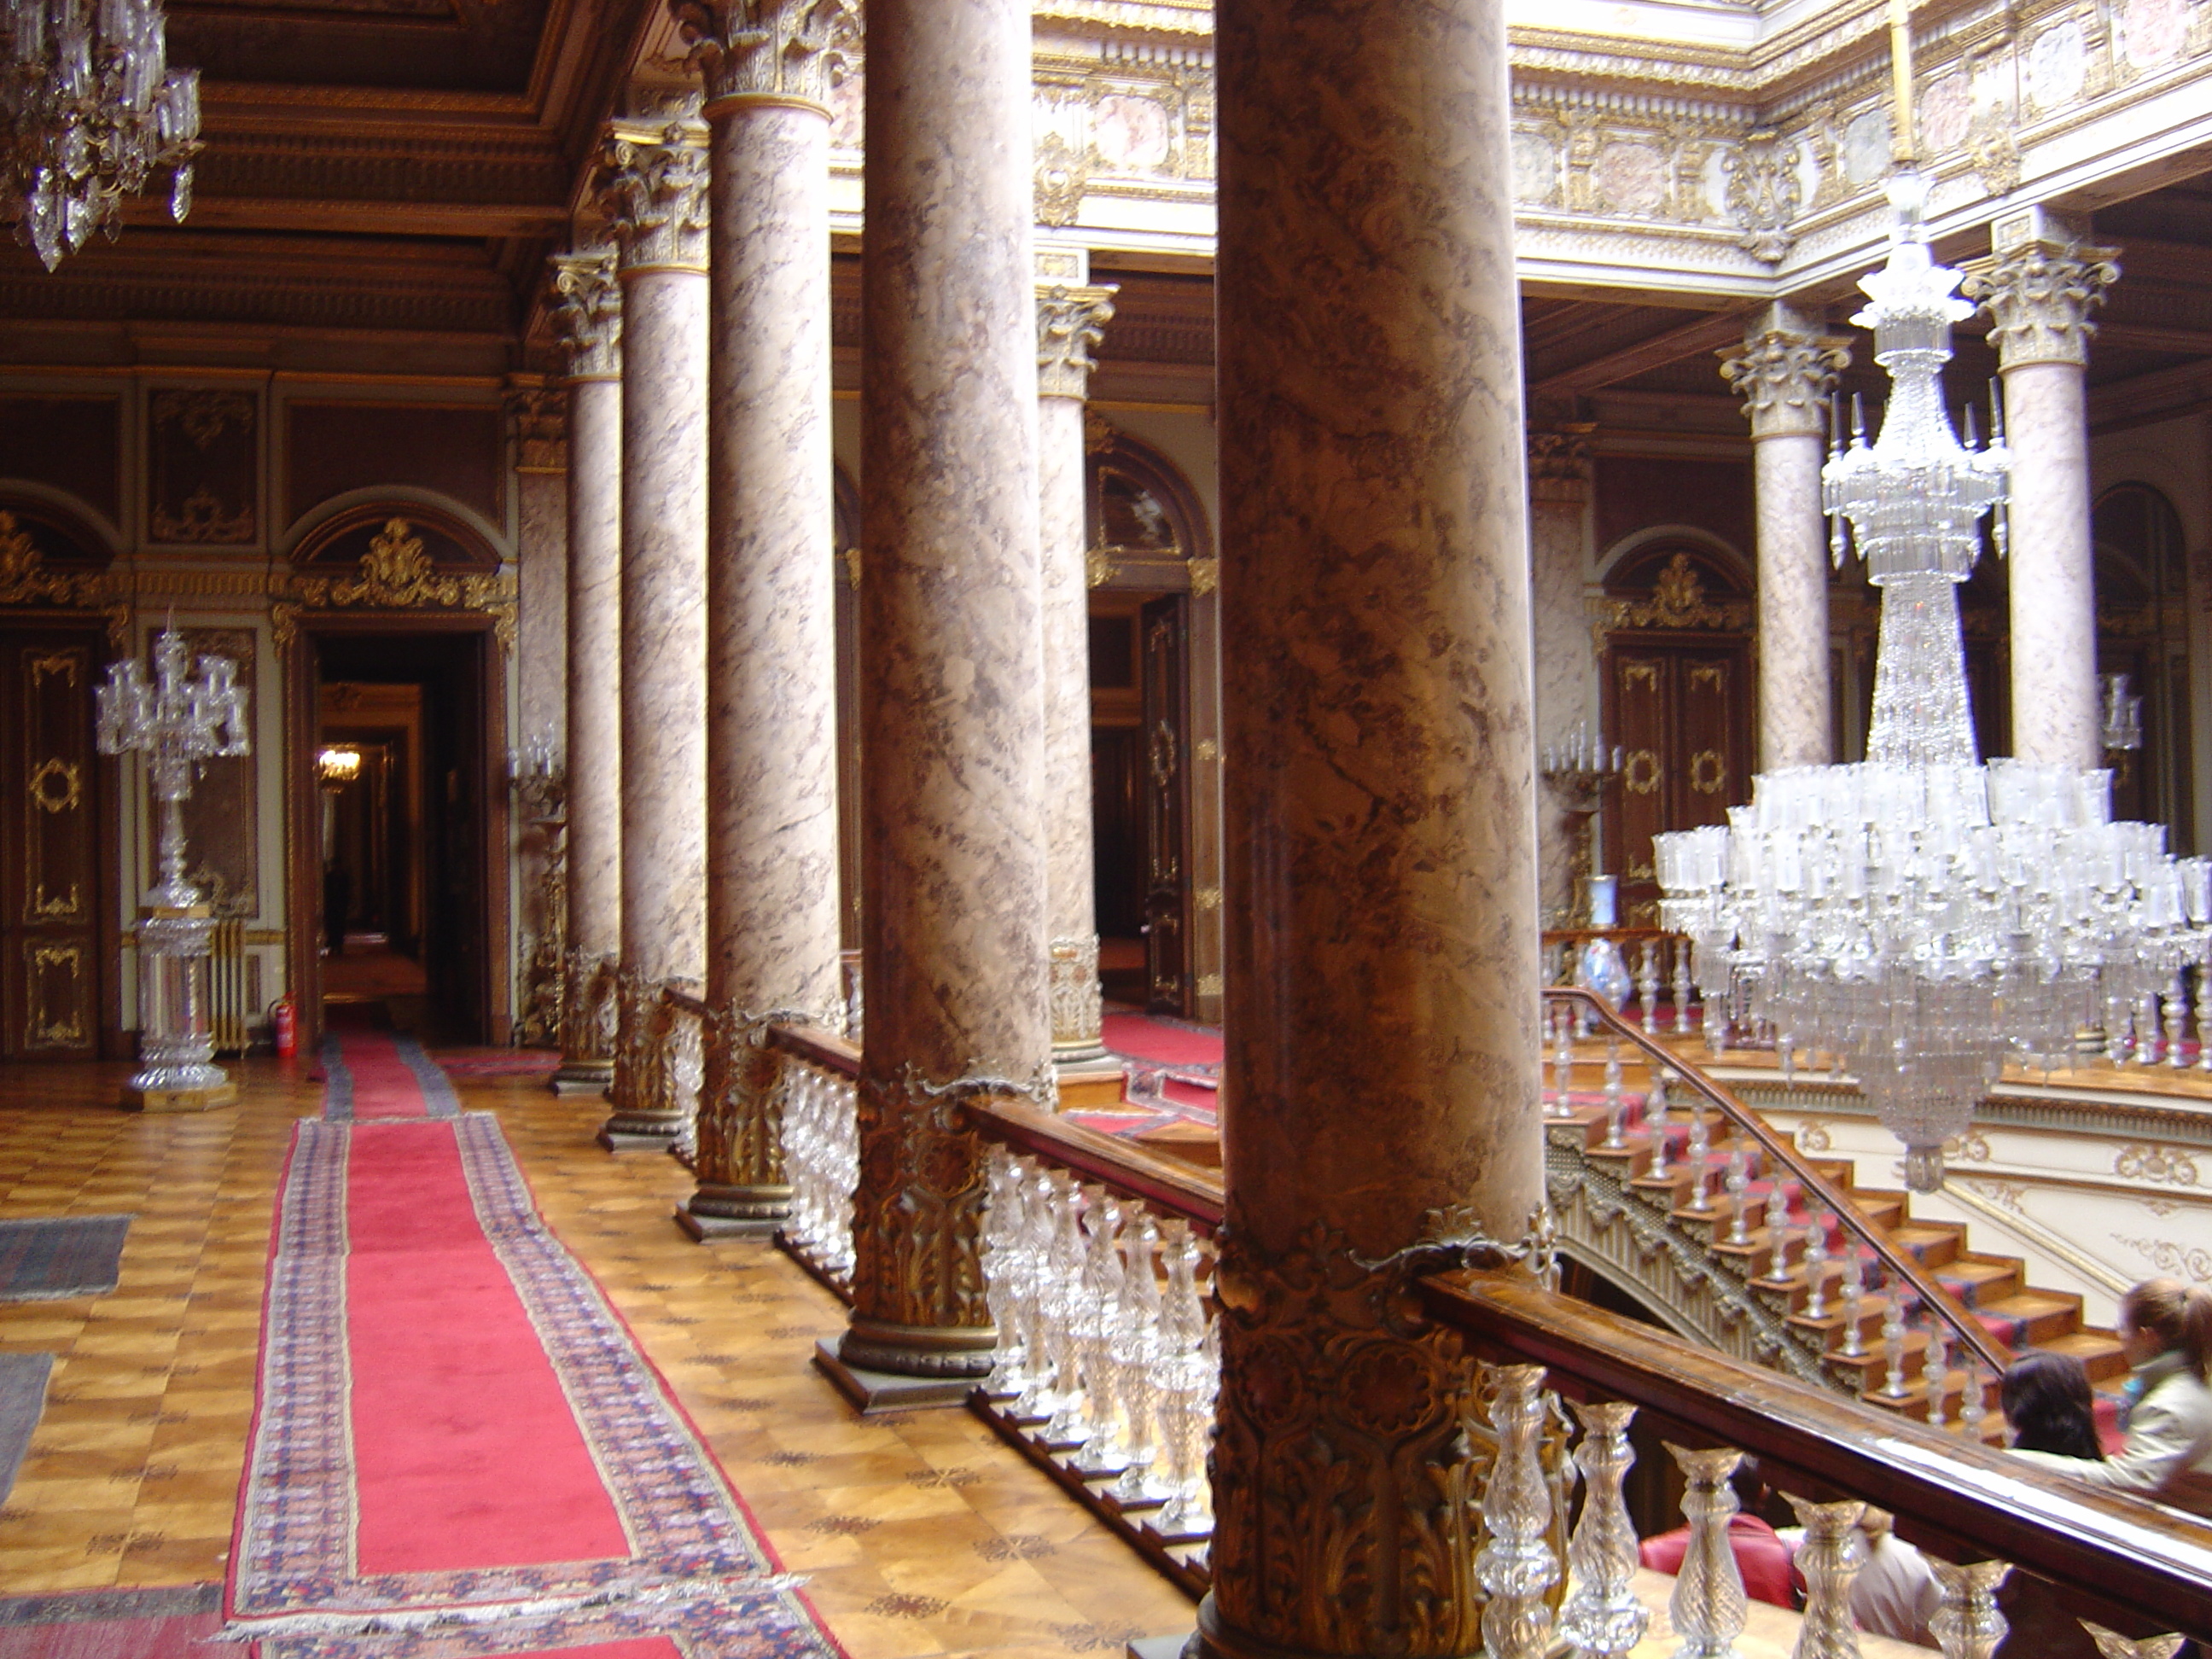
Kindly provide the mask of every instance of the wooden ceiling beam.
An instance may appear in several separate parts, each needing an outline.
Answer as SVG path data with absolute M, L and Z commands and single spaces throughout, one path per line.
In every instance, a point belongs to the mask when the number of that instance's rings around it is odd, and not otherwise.
M 1746 319 L 1741 312 L 1704 315 L 1565 370 L 1557 371 L 1528 385 L 1531 397 L 1584 394 L 1685 359 L 1718 351 L 1742 340 Z

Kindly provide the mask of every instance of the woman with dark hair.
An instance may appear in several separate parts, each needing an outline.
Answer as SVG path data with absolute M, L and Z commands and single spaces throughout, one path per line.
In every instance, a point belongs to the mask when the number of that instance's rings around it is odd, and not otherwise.
M 2110 1461 L 2085 1462 L 2039 1447 L 2021 1447 L 2025 1455 L 2091 1485 L 2142 1495 L 2201 1516 L 2212 1516 L 2212 1292 L 2166 1278 L 2137 1284 L 2121 1301 L 2120 1334 L 2134 1370 L 2129 1384 L 2125 1446 Z
M 2096 1431 L 2091 1386 L 2083 1364 L 2074 1356 L 2044 1351 L 2027 1352 L 2006 1370 L 2001 1383 L 2001 1408 L 2012 1433 L 2014 1449 L 2090 1462 L 2101 1462 L 2105 1456 Z

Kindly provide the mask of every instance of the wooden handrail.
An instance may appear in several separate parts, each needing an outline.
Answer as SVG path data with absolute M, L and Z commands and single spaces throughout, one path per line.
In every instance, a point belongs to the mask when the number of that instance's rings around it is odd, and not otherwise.
M 672 985 L 665 985 L 659 994 L 663 1005 L 679 1012 L 689 1014 L 704 1023 L 710 1016 L 710 1011 L 707 1004 L 696 997 L 677 988 Z
M 1578 987 L 1547 987 L 1544 992 L 1546 1000 L 1579 1006 L 1612 1034 L 1642 1049 L 1650 1063 L 1666 1067 L 1710 1103 L 1758 1146 L 1771 1167 L 1786 1168 L 1809 1196 L 1817 1198 L 1837 1215 L 1839 1224 L 1873 1252 L 1888 1274 L 1911 1285 L 1924 1304 L 1944 1321 L 1984 1365 L 2002 1374 L 2014 1357 L 1918 1261 L 1891 1242 L 1848 1194 L 1806 1160 L 1791 1142 L 1775 1133 L 1757 1114 L 1695 1066 L 1620 1017 L 1602 998 Z
M 860 1075 L 861 1051 L 846 1039 L 820 1027 L 779 1024 L 769 1028 L 768 1045 L 836 1073 L 856 1079 Z
M 1570 1398 L 1632 1402 L 1681 1443 L 1737 1448 L 1756 1456 L 1771 1482 L 1813 1498 L 1834 1494 L 1867 1500 L 1896 1514 L 1899 1534 L 1951 1560 L 2004 1559 L 2057 1585 L 2101 1620 L 2212 1638 L 2212 1523 L 2128 1495 L 2100 1492 L 1985 1446 L 1802 1384 L 1550 1291 L 1520 1275 L 1467 1272 L 1430 1277 L 1418 1287 L 1425 1308 L 1487 1359 L 1545 1365 L 1549 1386 Z
M 1201 1234 L 1212 1235 L 1221 1224 L 1224 1193 L 1218 1178 L 1016 1100 L 994 1096 L 969 1101 L 967 1113 L 988 1138 L 1063 1168 L 1162 1213 L 1185 1218 Z

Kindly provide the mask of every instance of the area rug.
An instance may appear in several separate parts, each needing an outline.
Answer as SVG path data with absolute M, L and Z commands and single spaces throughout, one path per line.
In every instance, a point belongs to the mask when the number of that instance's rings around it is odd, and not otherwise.
M 118 1281 L 120 1256 L 132 1218 L 131 1214 L 46 1218 L 0 1221 L 0 1301 L 52 1300 L 111 1293 Z
M 231 1560 L 225 1635 L 275 1659 L 435 1659 L 435 1656 L 589 1651 L 599 1659 L 822 1659 L 838 1653 L 696 1432 L 590 1277 L 539 1218 L 494 1115 L 474 1112 L 446 1120 L 332 1118 L 299 1123 L 280 1192 L 264 1313 L 260 1384 Z M 337 1060 L 359 1076 L 377 1067 L 350 1038 Z
M 210 1583 L 154 1589 L 100 1589 L 0 1599 L 0 1659 L 196 1659 L 228 1651 L 203 1646 L 221 1630 L 221 1585 Z
M 459 1106 L 450 1079 L 412 1037 L 379 1030 L 348 1028 L 325 1036 L 320 1052 L 325 1091 L 325 1117 L 336 1121 L 454 1117 Z
M 54 1356 L 45 1352 L 0 1352 L 0 1502 L 3 1502 L 11 1490 L 43 1410 Z

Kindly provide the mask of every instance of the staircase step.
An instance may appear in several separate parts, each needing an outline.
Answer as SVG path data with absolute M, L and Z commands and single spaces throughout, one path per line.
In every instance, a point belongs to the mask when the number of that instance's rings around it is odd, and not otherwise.
M 2035 1343 L 2035 1346 L 2047 1351 L 2072 1354 L 2081 1361 L 2093 1383 L 2115 1381 L 2126 1376 L 2130 1369 L 2121 1343 L 2114 1334 L 2091 1329 L 2079 1329 L 2051 1340 Z
M 2023 1261 L 2017 1258 L 1962 1255 L 1941 1268 L 1936 1275 L 1941 1284 L 1969 1309 L 1979 1309 L 1990 1303 L 2019 1294 L 2022 1290 Z

